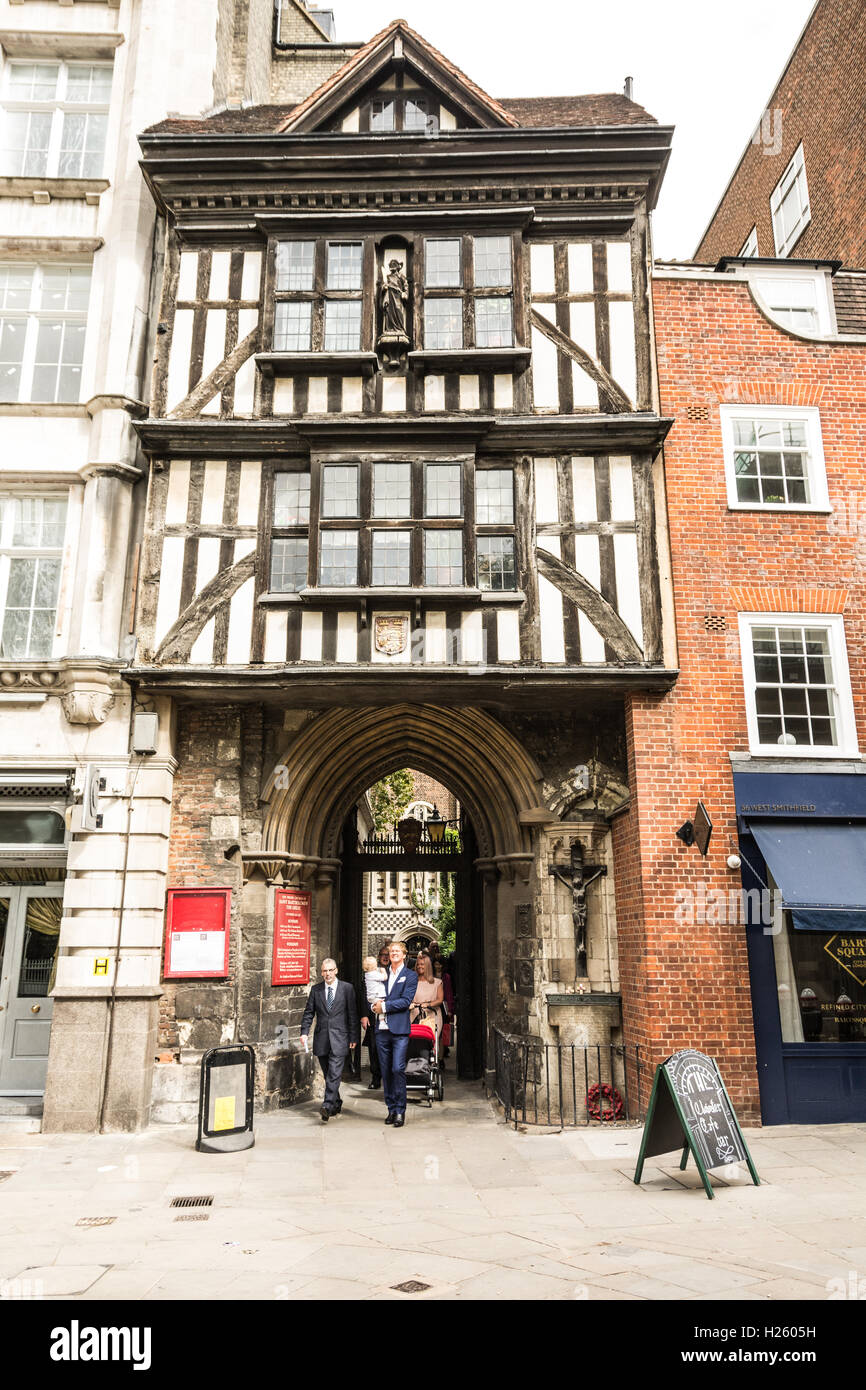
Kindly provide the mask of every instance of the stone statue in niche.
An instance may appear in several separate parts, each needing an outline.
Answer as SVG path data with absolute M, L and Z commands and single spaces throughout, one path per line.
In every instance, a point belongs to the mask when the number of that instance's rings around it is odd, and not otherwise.
M 382 283 L 380 288 L 381 326 L 377 346 L 385 371 L 397 371 L 406 366 L 410 342 L 407 325 L 408 321 L 409 281 L 404 271 L 403 262 L 393 255 L 382 268 Z

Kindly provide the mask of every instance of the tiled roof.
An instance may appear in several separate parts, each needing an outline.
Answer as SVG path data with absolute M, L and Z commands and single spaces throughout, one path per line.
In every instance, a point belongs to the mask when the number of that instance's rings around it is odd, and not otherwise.
M 866 334 L 866 272 L 854 272 L 839 270 L 832 281 L 838 331 L 847 334 Z
M 521 127 L 596 126 L 657 124 L 656 120 L 645 109 L 622 94 L 614 93 L 603 93 L 558 97 L 500 98 L 500 105 L 516 116 Z
M 513 98 L 503 99 L 498 104 L 512 116 L 520 127 L 609 126 L 631 124 L 656 124 L 655 119 L 640 106 L 619 94 L 612 93 L 565 97 Z M 299 108 L 281 104 L 226 109 L 209 116 L 195 117 L 170 117 L 148 128 L 146 134 L 174 133 L 185 134 L 263 134 L 279 132 Z

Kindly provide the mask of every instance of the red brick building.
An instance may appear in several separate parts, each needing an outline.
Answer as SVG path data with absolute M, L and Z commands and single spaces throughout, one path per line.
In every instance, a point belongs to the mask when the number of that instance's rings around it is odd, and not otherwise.
M 766 310 L 773 276 L 786 285 L 793 269 L 738 262 L 721 273 L 690 266 L 658 266 L 653 286 L 660 411 L 675 420 L 664 447 L 680 676 L 663 700 L 636 695 L 628 712 L 630 808 L 615 821 L 620 964 L 626 1029 L 658 1056 L 690 1044 L 717 1056 L 733 1099 L 745 1116 L 761 1112 L 765 1122 L 863 1118 L 866 1041 L 865 901 L 855 867 L 866 845 L 866 780 L 857 742 L 866 736 L 866 505 L 862 470 L 866 447 L 866 339 L 847 307 L 847 339 L 818 328 L 801 337 Z M 850 276 L 812 271 L 812 297 L 821 323 L 832 321 L 834 302 L 852 304 Z M 706 858 L 674 836 L 703 800 L 714 826 Z M 774 916 L 765 891 L 777 885 L 786 907 Z
M 756 127 L 756 131 L 731 178 L 695 253 L 696 260 L 714 263 L 720 256 L 744 254 L 763 257 L 838 258 L 851 267 L 866 265 L 866 189 L 862 177 L 866 146 L 866 128 L 863 118 L 866 83 L 866 5 L 862 0 L 818 0 Z

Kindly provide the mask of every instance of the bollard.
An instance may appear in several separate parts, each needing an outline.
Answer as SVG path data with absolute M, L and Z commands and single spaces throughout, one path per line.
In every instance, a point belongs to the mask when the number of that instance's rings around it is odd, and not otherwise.
M 255 1054 L 252 1045 L 235 1044 L 212 1048 L 202 1057 L 198 1130 L 196 1149 L 203 1152 L 236 1152 L 253 1146 L 255 1141 L 253 1129 L 254 1077 Z

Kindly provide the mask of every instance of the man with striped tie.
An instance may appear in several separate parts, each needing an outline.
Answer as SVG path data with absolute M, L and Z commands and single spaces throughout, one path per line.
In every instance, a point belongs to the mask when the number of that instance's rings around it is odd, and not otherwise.
M 320 1114 L 324 1122 L 341 1111 L 342 1103 L 339 1092 L 340 1081 L 348 1052 L 356 1047 L 359 1039 L 359 1020 L 355 992 L 352 984 L 337 980 L 337 964 L 332 958 L 326 958 L 321 964 L 322 981 L 311 988 L 301 1025 L 301 1042 L 306 1047 L 309 1031 L 315 1017 L 316 1026 L 313 1041 L 313 1053 L 318 1058 L 326 1083 L 324 1102 Z

